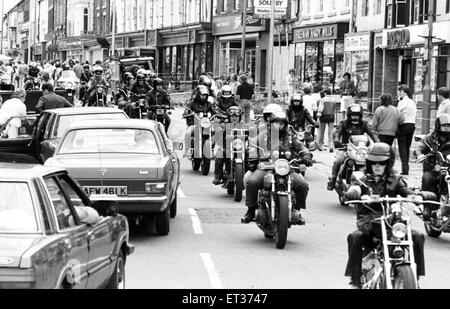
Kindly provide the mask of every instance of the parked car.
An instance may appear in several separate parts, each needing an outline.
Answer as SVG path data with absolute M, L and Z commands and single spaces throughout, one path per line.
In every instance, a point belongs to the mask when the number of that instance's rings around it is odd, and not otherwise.
M 18 128 L 19 132 L 27 132 L 27 134 L 23 134 L 16 138 L 6 138 L 0 139 L 0 152 L 22 154 L 32 156 L 41 163 L 43 163 L 54 155 L 55 150 L 57 147 L 65 130 L 73 123 L 86 120 L 121 119 L 127 119 L 128 117 L 124 111 L 113 108 L 96 108 L 98 107 L 86 108 L 77 107 L 75 108 L 68 108 L 49 110 L 44 111 L 35 122 L 31 130 L 27 124 L 26 128 L 22 127 Z M 5 124 L 0 130 L 1 133 L 7 129 Z M 25 125 L 27 122 L 21 122 Z
M 80 81 L 77 77 L 75 72 L 72 70 L 66 70 L 61 72 L 61 76 L 58 79 L 56 83 L 56 89 L 59 90 L 63 89 L 67 91 L 68 100 L 73 104 L 76 92 L 77 92 L 80 86 Z
M 28 289 L 73 288 L 77 289 L 88 288 L 123 288 L 125 283 L 125 265 L 127 257 L 135 251 L 129 240 L 129 228 L 127 219 L 114 210 L 114 201 L 109 198 L 103 200 L 100 196 L 89 198 L 76 181 L 65 169 L 44 167 L 40 165 L 16 164 L 2 164 L 0 168 L 0 191 L 2 195 L 0 202 L 0 289 Z
M 87 121 L 74 124 L 67 130 L 63 137 L 54 157 L 45 163 L 49 166 L 61 166 L 67 168 L 78 180 L 88 194 L 113 194 L 118 195 L 118 208 L 119 212 L 126 215 L 133 222 L 138 222 L 146 233 L 151 233 L 153 217 L 155 218 L 156 230 L 159 235 L 168 235 L 169 231 L 170 218 L 175 218 L 177 210 L 177 192 L 180 181 L 180 161 L 176 153 L 171 150 L 172 144 L 165 133 L 164 128 L 161 124 L 148 120 L 107 120 L 100 122 Z

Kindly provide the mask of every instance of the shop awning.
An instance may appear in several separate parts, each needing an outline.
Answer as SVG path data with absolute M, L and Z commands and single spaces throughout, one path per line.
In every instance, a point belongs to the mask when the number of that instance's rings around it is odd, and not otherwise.
M 219 39 L 221 41 L 234 41 L 232 40 L 241 41 L 242 39 L 242 34 L 236 34 L 238 35 L 220 36 Z M 255 39 L 259 39 L 259 33 L 249 33 L 245 35 L 246 40 Z

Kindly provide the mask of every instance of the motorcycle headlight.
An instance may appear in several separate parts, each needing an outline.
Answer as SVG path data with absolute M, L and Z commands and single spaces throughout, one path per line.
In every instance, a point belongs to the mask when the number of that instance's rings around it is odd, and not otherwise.
M 211 127 L 211 122 L 210 120 L 206 118 L 202 118 L 200 123 L 201 123 L 202 128 L 203 128 L 207 129 Z
M 402 239 L 406 237 L 407 233 L 407 228 L 405 224 L 401 223 L 398 223 L 394 225 L 392 229 L 392 234 L 395 238 L 400 239 Z
M 68 82 L 67 85 L 67 87 L 72 88 L 73 87 L 73 83 L 72 82 Z
M 298 134 L 298 138 L 303 141 L 305 138 L 305 133 L 303 132 Z
M 242 140 L 238 139 L 233 141 L 233 148 L 238 151 L 242 150 L 244 147 L 244 142 Z
M 359 149 L 357 152 L 356 157 L 357 155 L 358 159 L 362 160 L 366 160 L 368 153 L 366 149 Z
M 280 176 L 285 176 L 289 175 L 291 168 L 290 170 L 290 165 L 288 161 L 283 159 L 275 162 L 274 166 L 275 170 L 275 173 Z

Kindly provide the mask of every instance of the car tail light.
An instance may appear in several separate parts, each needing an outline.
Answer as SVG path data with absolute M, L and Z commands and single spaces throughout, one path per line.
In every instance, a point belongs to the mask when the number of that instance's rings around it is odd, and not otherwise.
M 145 190 L 146 194 L 165 193 L 167 184 L 165 183 L 146 183 L 145 186 Z

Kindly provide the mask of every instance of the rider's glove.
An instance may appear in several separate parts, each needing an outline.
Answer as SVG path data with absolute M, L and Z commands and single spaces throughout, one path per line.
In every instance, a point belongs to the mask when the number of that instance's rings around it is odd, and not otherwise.
M 336 140 L 335 142 L 334 140 L 334 145 L 335 149 L 342 148 L 343 148 L 343 144 L 341 142 Z

